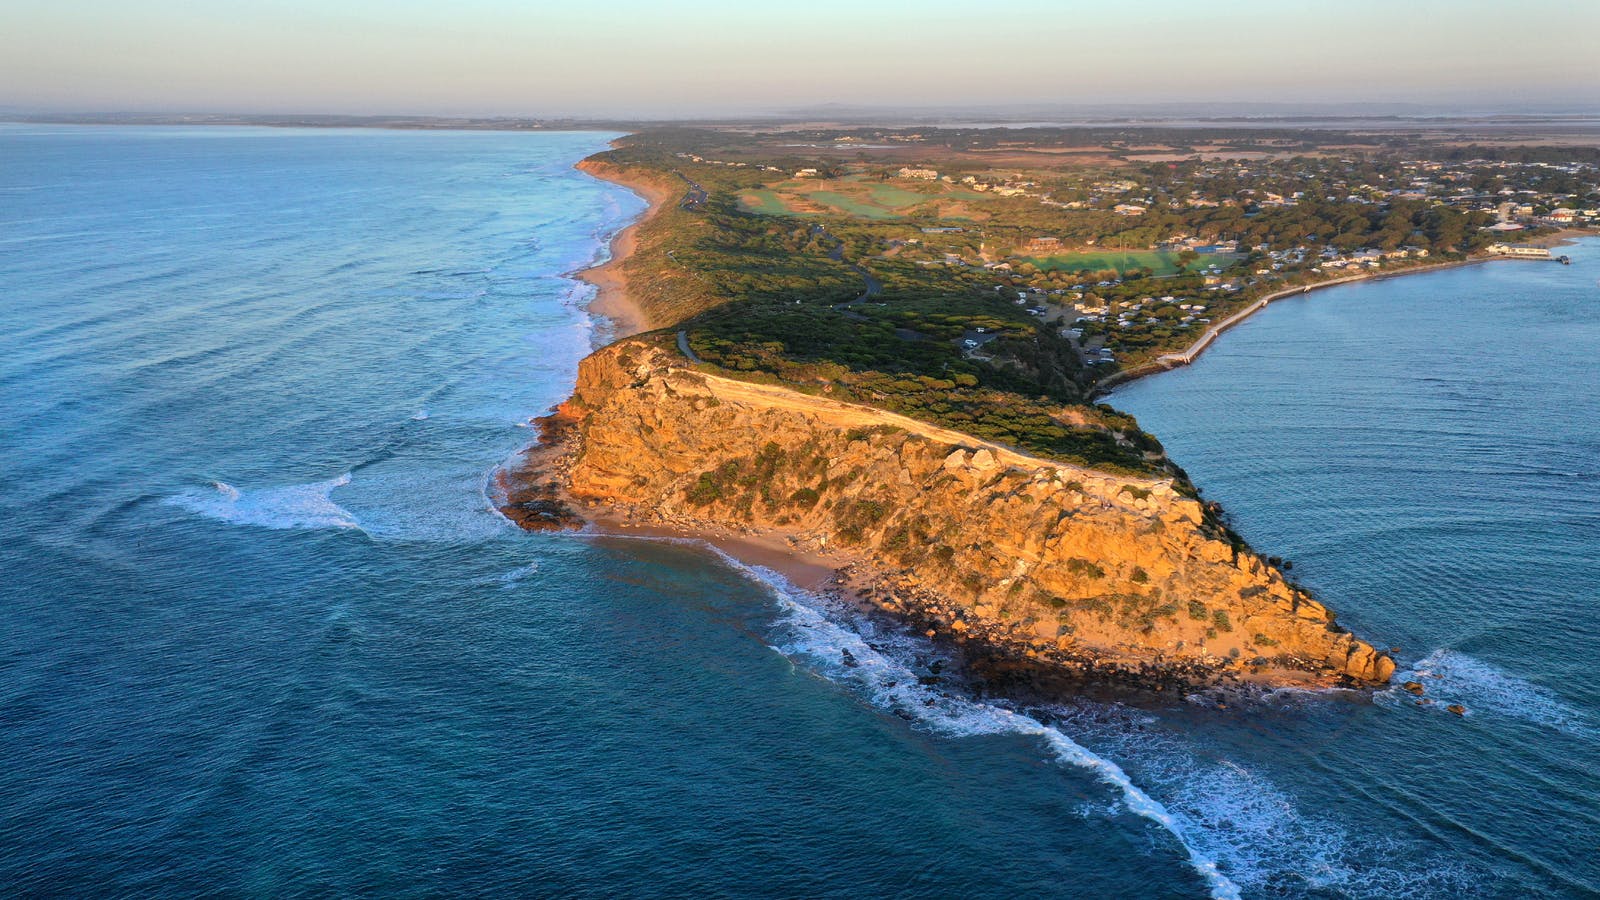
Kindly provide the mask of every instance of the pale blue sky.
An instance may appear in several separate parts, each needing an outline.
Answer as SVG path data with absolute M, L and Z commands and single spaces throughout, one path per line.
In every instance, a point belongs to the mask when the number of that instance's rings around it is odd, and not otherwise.
M 1470 103 L 1508 109 L 1524 104 L 1600 104 L 1600 0 L 1389 0 L 1186 2 L 1175 0 L 964 2 L 953 0 L 828 0 L 665 3 L 617 0 L 601 3 L 378 0 L 6 0 L 0 40 L 0 106 L 51 110 L 636 115 L 758 111 L 821 103 L 912 105 L 1209 101 L 1306 102 L 1355 101 Z

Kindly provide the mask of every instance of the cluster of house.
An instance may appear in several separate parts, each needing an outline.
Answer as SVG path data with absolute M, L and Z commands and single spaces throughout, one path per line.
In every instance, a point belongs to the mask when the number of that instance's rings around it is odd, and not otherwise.
M 760 165 L 737 161 L 728 161 L 705 158 L 695 154 L 684 152 L 679 152 L 673 155 L 679 158 L 701 164 L 722 166 L 736 168 L 750 168 L 777 173 L 785 173 L 782 168 L 769 165 Z M 807 170 L 813 175 L 817 174 L 815 169 Z
M 1031 189 L 1038 187 L 1034 182 L 1013 180 L 994 181 L 984 180 L 968 174 L 960 179 L 960 183 L 977 192 L 991 192 L 999 196 L 1011 197 L 1016 196 L 1032 196 L 1045 197 L 1041 194 L 1030 194 Z
M 1429 178 L 1413 182 L 1420 189 L 1433 191 L 1453 206 L 1494 214 L 1498 220 L 1489 230 L 1499 232 L 1517 231 L 1529 226 L 1545 225 L 1563 227 L 1600 224 L 1600 208 L 1567 205 L 1580 198 L 1574 194 L 1539 190 L 1535 187 L 1502 187 L 1493 193 L 1468 187 L 1447 187 L 1470 178 L 1467 172 L 1492 170 L 1502 174 L 1501 178 L 1515 183 L 1536 185 L 1547 175 L 1573 176 L 1594 183 L 1597 177 L 1597 167 L 1586 163 L 1533 163 L 1479 160 L 1469 160 L 1453 171 L 1429 171 Z M 1424 168 L 1436 170 L 1443 168 L 1437 164 L 1426 164 Z
M 1191 250 L 1200 254 L 1233 254 L 1239 252 L 1240 245 L 1238 240 L 1208 240 L 1191 236 L 1179 236 L 1168 240 L 1158 245 L 1157 249 L 1172 252 Z M 1268 249 L 1267 245 L 1258 245 L 1257 249 L 1264 252 Z
M 1522 230 L 1531 225 L 1546 225 L 1564 227 L 1577 226 L 1600 223 L 1600 209 L 1593 208 L 1577 209 L 1559 206 L 1542 212 L 1534 204 L 1505 201 L 1495 206 L 1493 211 L 1498 220 L 1494 225 L 1488 226 L 1488 230 L 1496 232 L 1506 232 Z
M 1497 216 L 1493 231 L 1515 231 L 1532 226 L 1569 226 L 1600 225 L 1600 209 L 1573 203 L 1579 195 L 1542 191 L 1530 187 L 1541 175 L 1554 172 L 1595 180 L 1596 168 L 1588 164 L 1513 163 L 1473 160 L 1449 165 L 1428 161 L 1401 162 L 1396 187 L 1335 178 L 1328 182 L 1326 201 L 1381 205 L 1397 200 L 1426 200 L 1466 211 L 1481 211 Z M 1282 172 L 1256 171 L 1244 162 L 1208 166 L 1194 173 L 1200 179 L 1225 176 L 1233 180 L 1260 177 L 1266 185 L 1240 189 L 1228 196 L 1212 196 L 1199 189 L 1189 190 L 1186 196 L 1169 200 L 1170 207 L 1209 208 L 1238 206 L 1259 208 L 1296 206 L 1308 195 L 1291 187 L 1292 178 L 1308 179 L 1329 173 L 1304 171 L 1289 176 Z M 1134 182 L 1098 182 L 1090 186 L 1098 195 L 1085 200 L 1049 203 L 1066 208 L 1103 208 L 1110 195 L 1126 193 L 1138 187 Z M 1498 170 L 1520 187 L 1502 187 L 1491 193 L 1459 185 L 1487 169 Z M 1149 196 L 1135 200 L 1122 200 L 1109 208 L 1123 215 L 1138 215 L 1141 205 L 1146 210 L 1158 201 Z
M 951 184 L 959 183 L 977 192 L 991 192 L 999 196 L 1019 196 L 1028 195 L 1029 191 L 1037 186 L 1032 182 L 1011 180 L 996 181 L 971 175 L 961 177 L 958 182 L 953 176 L 940 174 L 937 169 L 917 166 L 901 167 L 896 173 L 897 177 L 911 180 L 932 181 L 940 181 Z
M 1330 245 L 1322 250 L 1318 261 L 1311 271 L 1358 268 L 1376 269 L 1381 267 L 1384 261 L 1414 258 L 1420 259 L 1429 256 L 1429 251 L 1425 248 L 1410 246 L 1403 247 L 1392 250 L 1362 249 L 1345 254 Z M 1304 253 L 1299 253 L 1296 262 L 1304 261 L 1305 257 Z M 1298 252 L 1304 248 L 1296 248 Z
M 1094 303 L 1081 301 L 1075 302 L 1072 307 L 1080 314 L 1074 323 L 1097 322 L 1113 322 L 1122 328 L 1140 323 L 1141 317 L 1145 324 L 1155 324 L 1174 321 L 1181 326 L 1193 324 L 1209 324 L 1211 319 L 1203 315 L 1207 310 L 1207 306 L 1194 300 L 1169 295 L 1161 297 L 1145 297 L 1132 301 Z M 1176 318 L 1151 315 L 1157 308 L 1175 308 L 1183 314 Z M 1082 328 L 1068 331 L 1072 337 L 1081 337 Z

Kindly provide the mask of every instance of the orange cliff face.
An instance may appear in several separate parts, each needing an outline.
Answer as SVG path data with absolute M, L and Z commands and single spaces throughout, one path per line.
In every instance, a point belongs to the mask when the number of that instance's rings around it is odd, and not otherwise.
M 1086 676 L 1153 686 L 1205 684 L 1234 679 L 1270 684 L 1379 684 L 1395 671 L 1390 658 L 1336 626 L 1329 612 L 1254 553 L 1234 547 L 1205 522 L 1200 504 L 1175 492 L 1169 482 L 1110 475 L 1024 455 L 961 434 L 872 409 L 692 371 L 675 357 L 641 343 L 625 342 L 598 352 L 583 362 L 575 394 L 546 426 L 555 443 L 529 458 L 567 498 L 649 521 L 691 528 L 712 524 L 789 535 L 796 546 L 857 564 L 866 597 L 926 628 L 1016 660 Z

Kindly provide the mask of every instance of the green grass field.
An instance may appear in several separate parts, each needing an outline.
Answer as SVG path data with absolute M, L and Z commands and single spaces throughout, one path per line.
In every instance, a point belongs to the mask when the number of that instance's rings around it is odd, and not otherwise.
M 744 192 L 739 197 L 740 207 L 746 211 L 766 215 L 789 215 L 794 214 L 773 191 L 764 189 Z
M 891 185 L 881 184 L 872 184 L 869 188 L 871 201 L 886 208 L 895 209 L 901 209 L 936 199 L 936 195 L 926 194 L 905 189 Z
M 898 214 L 893 210 L 837 192 L 820 190 L 807 193 L 810 199 L 842 211 L 850 215 L 868 219 L 879 220 L 898 218 Z
M 1163 251 L 1088 251 L 1043 257 L 1030 257 L 1023 260 L 1045 271 L 1057 270 L 1076 271 L 1083 269 L 1127 271 L 1137 268 L 1148 268 L 1157 276 L 1175 274 L 1178 270 L 1178 253 Z M 1190 272 L 1213 265 L 1226 269 L 1236 261 L 1233 257 L 1220 255 L 1203 255 L 1190 265 Z

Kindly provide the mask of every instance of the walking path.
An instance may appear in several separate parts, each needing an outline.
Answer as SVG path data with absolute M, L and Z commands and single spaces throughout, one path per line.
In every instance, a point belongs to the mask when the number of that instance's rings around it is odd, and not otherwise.
M 686 330 L 679 330 L 676 335 L 677 345 L 681 353 L 693 363 L 698 364 L 703 362 L 692 349 L 689 343 Z

